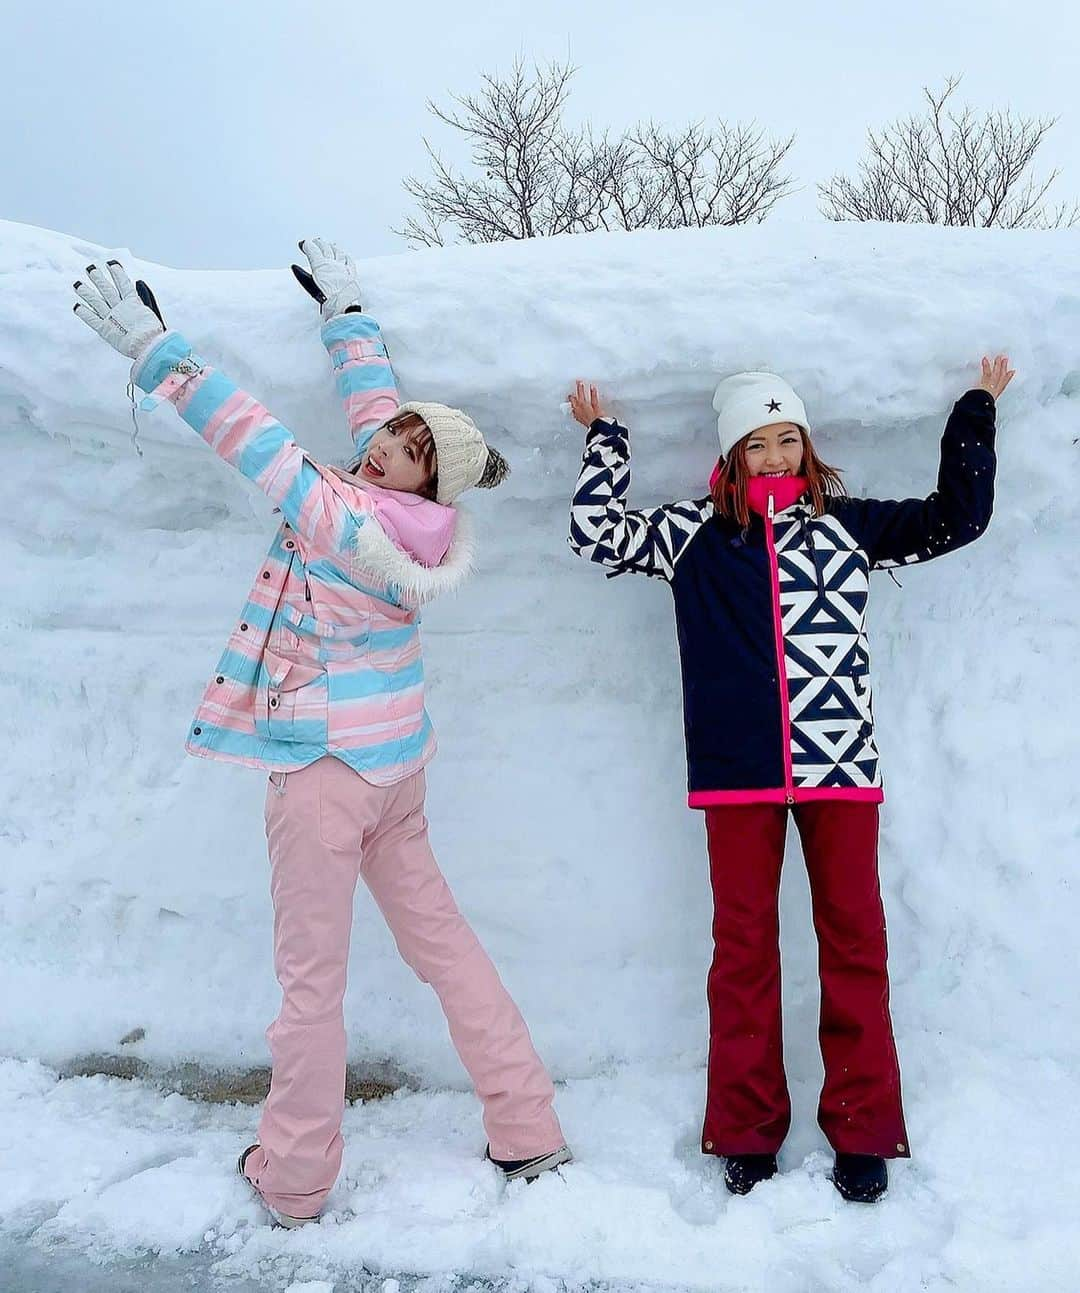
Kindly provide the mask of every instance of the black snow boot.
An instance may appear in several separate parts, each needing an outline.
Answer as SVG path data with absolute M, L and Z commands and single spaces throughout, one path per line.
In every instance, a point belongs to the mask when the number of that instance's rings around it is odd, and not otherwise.
M 731 1155 L 727 1157 L 724 1179 L 727 1188 L 732 1194 L 746 1195 L 760 1182 L 771 1178 L 777 1173 L 777 1160 L 775 1154 L 751 1154 Z
M 497 1160 L 492 1157 L 489 1145 L 485 1151 L 485 1158 L 501 1171 L 508 1180 L 523 1179 L 530 1182 L 546 1172 L 573 1161 L 571 1151 L 565 1145 L 552 1152 L 522 1160 Z
M 832 1181 L 844 1200 L 867 1203 L 875 1202 L 884 1195 L 888 1187 L 888 1173 L 885 1159 L 875 1155 L 836 1152 Z

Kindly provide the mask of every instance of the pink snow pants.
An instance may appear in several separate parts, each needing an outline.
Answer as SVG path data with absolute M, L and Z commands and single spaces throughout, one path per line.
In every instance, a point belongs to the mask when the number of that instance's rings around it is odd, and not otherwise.
M 553 1085 L 532 1044 L 525 1022 L 454 900 L 431 852 L 424 809 L 425 777 L 422 771 L 390 787 L 371 786 L 338 758 L 325 757 L 299 771 L 271 774 L 265 813 L 271 870 L 275 971 L 283 992 L 280 1014 L 267 1032 L 273 1062 L 271 1086 L 259 1128 L 259 1147 L 246 1158 L 245 1173 L 271 1207 L 292 1216 L 315 1216 L 333 1185 L 341 1167 L 346 1051 L 343 1007 L 356 877 L 363 877 L 386 920 L 404 960 L 439 996 L 455 1047 L 483 1105 L 484 1125 L 494 1159 L 520 1159 L 554 1151 L 565 1143 L 553 1106 Z

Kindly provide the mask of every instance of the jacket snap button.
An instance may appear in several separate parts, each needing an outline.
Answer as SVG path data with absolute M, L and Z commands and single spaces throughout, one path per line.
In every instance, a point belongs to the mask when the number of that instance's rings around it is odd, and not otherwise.
M 240 631 L 247 631 L 249 625 L 245 622 L 240 624 Z
M 295 546 L 291 540 L 286 542 L 286 548 L 292 550 Z
M 200 735 L 202 730 L 201 727 L 196 726 L 193 730 L 193 734 L 197 736 Z
M 706 1141 L 704 1147 L 707 1151 L 711 1151 L 713 1148 L 713 1141 Z
M 264 571 L 262 577 L 265 579 L 270 579 L 271 576 L 269 571 Z
M 221 674 L 216 677 L 216 683 L 221 685 L 224 681 L 224 678 Z
M 897 1152 L 904 1153 L 906 1148 L 903 1143 L 897 1143 Z
M 270 708 L 276 708 L 278 703 L 277 698 L 271 698 L 270 703 Z

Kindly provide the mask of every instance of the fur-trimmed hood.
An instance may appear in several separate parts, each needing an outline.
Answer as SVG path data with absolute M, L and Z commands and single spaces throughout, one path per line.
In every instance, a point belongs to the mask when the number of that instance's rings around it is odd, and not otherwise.
M 393 584 L 404 605 L 417 608 L 442 595 L 456 591 L 472 572 L 475 558 L 474 530 L 469 514 L 458 505 L 436 505 L 427 500 L 408 498 L 400 501 L 426 508 L 435 507 L 454 516 L 453 539 L 438 566 L 427 566 L 399 546 L 382 526 L 376 508 L 366 512 L 355 541 L 352 566 L 354 571 Z M 333 489 L 341 492 L 343 484 L 349 491 L 360 490 L 369 500 L 385 492 L 359 482 L 347 469 L 314 464 Z
M 353 565 L 354 570 L 376 576 L 393 584 L 406 604 L 420 606 L 442 595 L 456 591 L 472 572 L 475 559 L 475 542 L 473 526 L 468 513 L 456 506 L 457 517 L 454 537 L 443 561 L 435 568 L 426 567 L 398 548 L 387 535 L 374 515 L 368 516 L 358 531 L 355 543 Z

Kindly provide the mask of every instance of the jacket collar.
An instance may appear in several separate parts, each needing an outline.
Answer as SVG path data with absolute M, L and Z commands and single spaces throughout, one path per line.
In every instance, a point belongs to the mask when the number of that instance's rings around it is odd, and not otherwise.
M 787 477 L 771 478 L 759 475 L 750 479 L 747 484 L 747 500 L 751 511 L 763 517 L 775 516 L 791 507 L 801 499 L 808 489 L 808 480 L 804 477 Z

